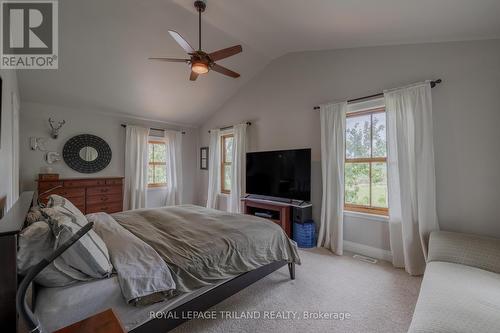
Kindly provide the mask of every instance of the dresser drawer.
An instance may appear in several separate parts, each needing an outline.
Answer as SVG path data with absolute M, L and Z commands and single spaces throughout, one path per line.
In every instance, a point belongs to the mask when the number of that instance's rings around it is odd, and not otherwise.
M 105 185 L 107 180 L 103 179 L 93 179 L 85 180 L 79 179 L 81 180 L 65 180 L 64 183 L 64 187 L 69 187 L 67 188 L 74 187 L 81 187 L 98 186 Z
M 69 197 L 71 198 L 65 197 L 65 199 L 69 201 L 74 205 L 84 212 L 85 204 L 85 197 L 83 196 L 80 196 L 76 197 Z M 40 197 L 40 201 L 45 204 L 47 203 L 48 199 L 48 195 L 44 196 L 46 195 Z M 83 207 L 83 211 L 82 209 Z
M 38 187 L 38 189 L 39 193 L 43 193 L 43 192 L 51 189 L 58 186 L 63 186 L 63 182 L 61 181 L 49 181 L 45 182 L 39 182 Z
M 69 198 L 65 198 L 72 203 L 80 209 L 80 207 L 85 207 L 85 198 L 84 196 L 80 196 L 80 197 Z
M 112 194 L 92 195 L 87 196 L 87 200 L 86 201 L 88 205 L 98 204 L 107 203 L 122 202 L 123 199 L 121 193 L 112 193 Z
M 41 198 L 46 198 L 52 194 L 56 194 L 66 198 L 71 198 L 80 197 L 85 198 L 85 189 L 83 188 L 58 188 L 45 194 L 40 197 Z
M 99 212 L 113 213 L 117 212 L 122 211 L 122 204 L 121 202 L 118 202 L 114 203 L 102 203 L 90 205 L 87 205 L 86 210 L 87 214 Z
M 87 188 L 87 195 L 92 196 L 90 195 L 107 194 L 121 194 L 122 190 L 122 186 L 98 186 L 100 187 L 95 187 Z
M 69 201 L 84 213 L 85 211 L 85 197 L 84 195 L 80 195 L 80 196 L 73 197 L 69 197 L 65 196 L 65 199 Z M 40 201 L 45 204 L 47 203 L 48 199 L 48 198 L 50 194 L 48 194 L 40 197 Z M 55 193 L 50 193 L 53 194 Z
M 123 183 L 123 179 L 107 179 L 106 181 L 106 185 L 122 185 Z

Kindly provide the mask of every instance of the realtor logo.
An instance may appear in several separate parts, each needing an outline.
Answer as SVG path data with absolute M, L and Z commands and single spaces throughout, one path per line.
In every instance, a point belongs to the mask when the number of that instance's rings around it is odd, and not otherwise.
M 57 0 L 48 0 L 46 1 L 1 1 L 1 12 L 0 17 L 2 18 L 1 31 L 0 55 L 1 57 L 0 68 L 5 69 L 58 69 L 58 4 Z

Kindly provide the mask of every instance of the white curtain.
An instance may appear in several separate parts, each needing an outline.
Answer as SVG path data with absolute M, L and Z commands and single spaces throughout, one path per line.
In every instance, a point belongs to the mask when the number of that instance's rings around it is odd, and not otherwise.
M 241 213 L 241 206 L 240 199 L 245 190 L 245 178 L 246 156 L 246 137 L 247 123 L 235 125 L 233 128 L 233 141 L 232 158 L 231 181 L 231 190 L 229 198 L 228 209 L 229 212 L 237 213 Z
M 165 137 L 167 149 L 167 159 L 166 168 L 167 182 L 166 206 L 178 205 L 182 203 L 182 133 L 179 131 L 173 131 L 165 130 Z
M 208 172 L 209 172 L 208 188 L 207 207 L 217 209 L 217 199 L 220 192 L 220 145 L 221 147 L 220 131 L 217 129 L 213 129 L 210 131 L 209 154 L 209 168 Z
M 125 160 L 125 174 L 124 197 L 124 205 L 125 209 L 137 209 L 146 207 L 148 176 L 148 141 L 149 129 L 140 127 L 127 125 L 126 129 Z
M 404 267 L 407 272 L 412 275 L 420 275 L 424 273 L 428 239 L 430 232 L 439 229 L 436 211 L 435 176 L 433 140 L 432 105 L 430 81 L 384 92 L 385 98 L 387 117 L 388 149 L 388 178 L 390 237 L 393 264 L 398 267 Z
M 322 246 L 329 249 L 336 254 L 343 255 L 343 218 L 344 196 L 344 159 L 345 153 L 344 149 L 347 102 L 324 105 L 320 106 L 321 130 L 321 152 L 322 184 L 323 192 L 322 196 L 321 219 L 318 238 L 318 247 Z

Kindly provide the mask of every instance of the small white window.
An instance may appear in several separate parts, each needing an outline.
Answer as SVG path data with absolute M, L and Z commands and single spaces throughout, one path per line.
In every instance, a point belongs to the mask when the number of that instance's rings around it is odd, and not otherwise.
M 223 134 L 221 137 L 221 192 L 229 195 L 231 187 L 231 174 L 232 162 L 233 140 L 234 138 L 232 133 L 227 134 Z
M 167 181 L 166 162 L 167 164 L 166 153 L 166 143 L 162 141 L 158 141 L 150 140 L 148 144 L 148 187 L 161 187 L 166 186 Z

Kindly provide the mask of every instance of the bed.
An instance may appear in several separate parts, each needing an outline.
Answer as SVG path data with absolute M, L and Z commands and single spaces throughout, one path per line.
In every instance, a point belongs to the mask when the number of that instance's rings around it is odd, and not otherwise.
M 36 288 L 34 301 L 36 314 L 44 325 L 51 330 L 59 328 L 111 307 L 117 312 L 127 330 L 133 332 L 164 332 L 172 329 L 190 318 L 177 315 L 189 311 L 203 311 L 207 309 L 287 264 L 291 280 L 295 278 L 295 264 L 301 261 L 293 253 L 296 249 L 291 241 L 283 241 L 278 249 L 283 248 L 292 255 L 270 255 L 271 251 L 256 251 L 255 249 L 266 248 L 266 243 L 258 244 L 257 238 L 251 239 L 251 234 L 263 238 L 274 229 L 272 223 L 257 218 L 235 214 L 229 214 L 194 206 L 187 206 L 178 208 L 157 210 L 133 211 L 118 214 L 113 217 L 142 239 L 155 244 L 155 249 L 165 258 L 179 264 L 171 266 L 173 271 L 183 272 L 183 265 L 191 265 L 182 251 L 173 251 L 183 254 L 171 259 L 172 252 L 168 252 L 169 248 L 183 247 L 186 242 L 194 245 L 189 247 L 191 256 L 195 255 L 204 264 L 203 271 L 210 271 L 210 266 L 215 262 L 208 256 L 204 257 L 201 248 L 208 245 L 215 248 L 217 243 L 245 244 L 244 248 L 253 245 L 257 254 L 250 257 L 241 256 L 240 252 L 235 258 L 232 250 L 228 256 L 236 268 L 218 276 L 212 272 L 201 279 L 202 283 L 179 279 L 177 272 L 175 274 L 178 283 L 189 290 L 162 302 L 140 307 L 127 304 L 121 294 L 117 276 L 58 288 Z M 3 286 L 0 301 L 0 324 L 13 333 L 16 329 L 15 294 L 18 281 L 16 266 L 17 236 L 22 228 L 33 194 L 28 192 L 23 194 L 0 225 L 0 249 L 5 255 L 0 260 L 3 267 L 10 267 L 0 274 L 0 282 Z M 177 240 L 187 234 L 187 238 L 172 246 L 165 245 L 165 240 L 170 236 Z M 208 237 L 193 240 L 188 231 L 191 227 L 197 230 L 192 234 L 208 233 Z M 252 224 L 244 222 L 238 229 L 228 222 L 242 219 L 254 219 Z M 163 230 L 165 216 L 169 216 L 173 229 Z M 160 311 L 169 318 L 151 318 L 150 312 Z M 145 216 L 154 216 L 156 220 L 143 222 L 145 226 L 138 226 L 140 220 Z M 229 228 L 228 238 L 216 239 L 220 231 Z M 147 232 L 149 225 L 155 223 L 159 229 Z M 155 232 L 167 237 L 160 241 L 154 237 Z M 176 219 L 170 216 L 178 216 L 181 211 L 188 216 Z M 205 221 L 211 221 L 214 227 L 207 227 Z M 206 249 L 216 257 L 218 253 Z M 191 224 L 183 224 L 192 219 Z M 223 271 L 218 268 L 214 272 Z M 210 239 L 216 240 L 211 244 Z M 293 247 L 290 251 L 287 246 Z
M 136 307 L 124 302 L 116 275 L 109 278 L 80 283 L 66 287 L 42 288 L 37 292 L 35 313 L 45 329 L 51 332 L 112 307 L 119 318 L 124 328 L 129 331 L 139 327 L 149 321 L 150 311 L 165 313 L 188 301 L 193 299 L 222 284 L 222 282 L 213 286 L 201 288 L 194 292 L 182 294 L 172 299 L 141 307 Z

